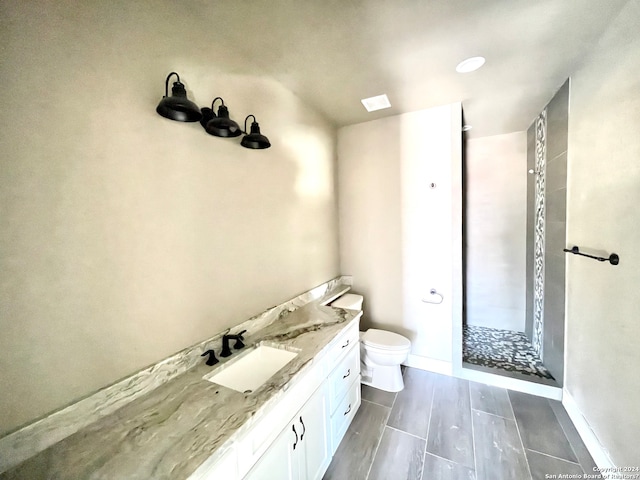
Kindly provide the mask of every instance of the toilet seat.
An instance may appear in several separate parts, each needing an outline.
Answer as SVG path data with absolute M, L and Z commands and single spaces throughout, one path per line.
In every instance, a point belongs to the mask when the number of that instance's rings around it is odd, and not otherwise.
M 361 342 L 367 347 L 388 351 L 400 351 L 410 349 L 411 343 L 409 340 L 401 335 L 392 332 L 375 329 L 368 329 L 361 337 Z

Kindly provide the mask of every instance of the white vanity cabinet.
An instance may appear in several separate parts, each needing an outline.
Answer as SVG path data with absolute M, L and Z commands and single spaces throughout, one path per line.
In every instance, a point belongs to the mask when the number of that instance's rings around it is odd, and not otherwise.
M 304 452 L 300 457 L 299 468 L 299 479 L 320 480 L 324 474 L 331 461 L 330 444 L 330 434 L 327 403 L 326 387 L 324 383 L 294 419 L 302 424 L 303 430 L 301 434 L 300 445 Z
M 329 391 L 329 417 L 331 436 L 331 456 L 335 453 L 349 425 L 360 405 L 360 362 L 358 338 L 359 333 L 356 327 L 355 331 L 349 332 L 352 340 L 355 334 L 355 341 L 350 341 L 348 347 L 333 363 L 334 368 L 329 375 L 326 383 Z
M 189 480 L 217 480 L 221 479 L 230 480 L 239 480 L 240 478 L 238 468 L 238 458 L 235 446 L 231 446 L 219 459 L 214 462 L 210 459 L 204 462 L 189 478 Z
M 293 428 L 285 428 L 276 439 L 254 467 L 244 479 L 257 480 L 262 480 L 279 479 L 286 480 L 294 478 L 294 474 L 297 474 L 297 463 L 294 457 L 295 452 L 291 446 L 295 444 Z
M 287 425 L 245 478 L 247 480 L 271 480 L 275 479 L 290 480 L 317 480 L 321 479 L 331 459 L 329 452 L 329 431 L 327 417 L 327 410 L 326 387 L 322 385 Z
M 210 480 L 223 478 L 227 480 L 320 480 L 328 467 L 336 450 L 360 404 L 360 371 L 358 322 L 356 321 L 331 342 L 324 354 L 314 359 L 310 369 L 288 386 L 275 404 L 228 449 L 223 456 L 213 463 L 206 461 L 188 480 Z

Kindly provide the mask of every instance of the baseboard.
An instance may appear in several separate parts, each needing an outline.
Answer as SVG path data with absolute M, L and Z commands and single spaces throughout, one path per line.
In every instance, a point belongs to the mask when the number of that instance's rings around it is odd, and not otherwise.
M 403 364 L 407 366 L 450 376 L 452 376 L 453 370 L 451 362 L 444 361 L 416 355 L 410 354 L 407 359 Z
M 600 470 L 607 468 L 611 469 L 615 467 L 606 450 L 601 443 L 580 410 L 575 400 L 565 387 L 563 390 L 563 396 L 562 403 L 580 436 L 596 464 Z

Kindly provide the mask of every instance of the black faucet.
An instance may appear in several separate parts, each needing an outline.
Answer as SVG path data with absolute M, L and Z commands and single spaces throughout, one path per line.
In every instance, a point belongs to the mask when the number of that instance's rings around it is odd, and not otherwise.
M 233 335 L 223 335 L 223 346 L 222 350 L 220 354 L 221 357 L 226 357 L 231 356 L 232 352 L 229 346 L 229 340 L 236 340 L 234 347 L 236 349 L 240 349 L 244 347 L 243 339 L 243 335 L 246 331 L 245 329 L 237 334 Z
M 215 353 L 214 350 L 208 350 L 201 355 L 203 357 L 209 355 L 209 357 L 206 362 L 207 365 L 212 366 L 218 363 L 220 361 L 215 357 Z

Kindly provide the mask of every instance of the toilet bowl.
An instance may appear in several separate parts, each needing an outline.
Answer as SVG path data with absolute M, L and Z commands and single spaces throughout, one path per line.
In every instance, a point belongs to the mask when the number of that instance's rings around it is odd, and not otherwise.
M 364 332 L 360 332 L 360 347 L 361 383 L 384 391 L 395 392 L 401 391 L 404 386 L 400 364 L 406 360 L 411 348 L 411 342 L 401 335 L 388 331 L 376 329 L 370 329 Z M 346 294 L 331 303 L 332 307 L 362 311 L 363 296 L 352 294 Z
M 361 370 L 361 383 L 382 390 L 390 392 L 397 392 L 402 390 L 404 386 L 400 365 L 406 360 L 411 348 L 411 344 L 409 340 L 401 335 L 387 331 L 375 329 L 370 329 L 360 334 Z

